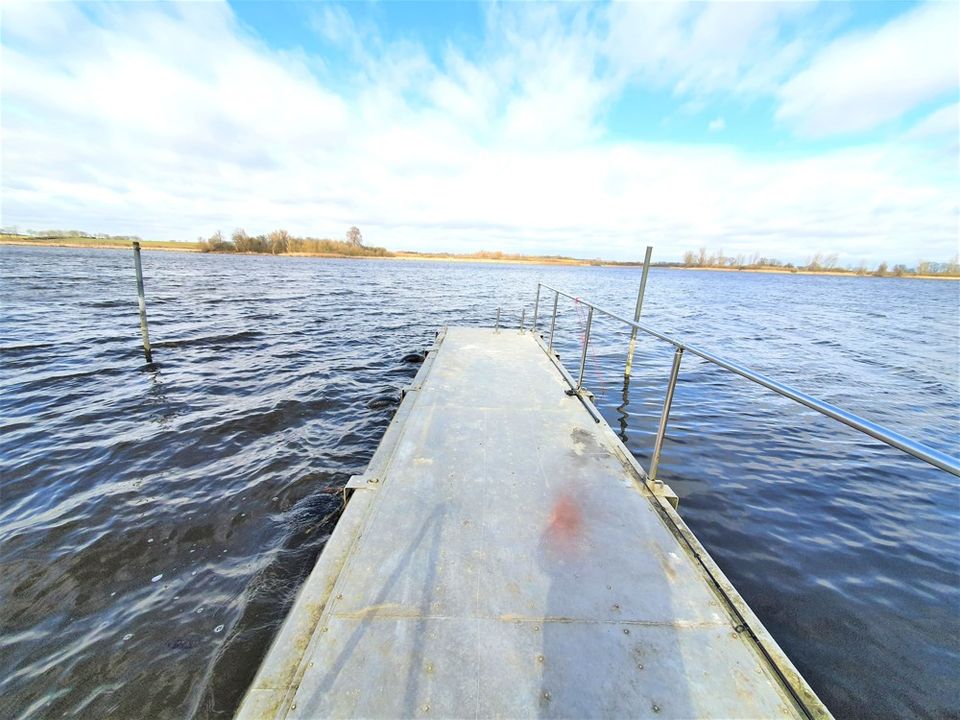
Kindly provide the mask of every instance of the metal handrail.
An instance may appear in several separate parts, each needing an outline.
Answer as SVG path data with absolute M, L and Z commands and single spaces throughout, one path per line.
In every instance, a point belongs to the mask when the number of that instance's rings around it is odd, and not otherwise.
M 958 459 L 829 403 L 825 402 L 737 363 L 723 358 L 657 331 L 644 324 L 628 319 L 580 298 L 543 283 L 538 283 L 532 332 L 536 331 L 541 288 L 555 292 L 548 349 L 552 350 L 559 296 L 563 296 L 588 307 L 590 319 L 595 311 L 673 345 L 676 349 L 656 440 L 649 475 L 651 480 L 655 481 L 676 383 L 683 354 L 690 353 L 749 380 L 835 420 L 956 476 L 960 476 L 960 463 Z M 578 383 L 573 389 L 576 394 L 581 394 L 591 324 L 587 322 Z

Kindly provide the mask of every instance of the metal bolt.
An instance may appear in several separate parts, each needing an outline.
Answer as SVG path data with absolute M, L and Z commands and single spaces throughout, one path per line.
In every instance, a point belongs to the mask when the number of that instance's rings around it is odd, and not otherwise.
M 537 660 L 539 663 L 543 663 L 544 661 L 544 657 L 543 655 L 539 655 L 537 656 Z
M 659 705 L 655 704 L 653 704 L 652 708 L 654 712 L 658 713 L 661 709 Z
M 544 691 L 543 694 L 543 698 L 548 701 L 551 699 L 551 695 L 549 691 Z
M 629 635 L 630 633 L 629 629 L 625 628 L 624 627 L 623 632 L 625 635 Z

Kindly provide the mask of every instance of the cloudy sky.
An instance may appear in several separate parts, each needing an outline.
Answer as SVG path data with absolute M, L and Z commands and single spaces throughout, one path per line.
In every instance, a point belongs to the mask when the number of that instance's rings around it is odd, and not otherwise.
M 29 228 L 71 228 L 183 241 L 241 226 L 253 234 L 281 227 L 298 234 L 341 238 L 349 225 L 359 225 L 367 242 L 397 249 L 472 251 L 481 249 L 631 259 L 652 243 L 663 261 L 700 246 L 803 262 L 815 252 L 839 253 L 842 263 L 947 260 L 958 253 L 958 34 L 958 5 L 951 3 L 528 4 L 270 3 L 3 4 L 2 21 L 2 225 Z

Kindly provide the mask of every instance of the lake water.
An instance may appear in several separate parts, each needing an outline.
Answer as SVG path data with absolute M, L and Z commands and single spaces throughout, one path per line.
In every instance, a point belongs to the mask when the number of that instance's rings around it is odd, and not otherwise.
M 230 717 L 301 583 L 336 523 L 343 482 L 364 469 L 417 367 L 403 358 L 426 347 L 442 324 L 492 325 L 499 305 L 506 325 L 517 325 L 522 306 L 530 319 L 537 279 L 631 315 L 640 269 L 428 263 L 144 253 L 144 270 L 156 367 L 143 366 L 131 251 L 0 248 L 0 501 L 0 620 L 3 664 L 0 717 Z M 680 512 L 806 678 L 838 717 L 956 717 L 960 701 L 960 491 L 954 478 L 695 358 L 685 356 L 659 476 L 681 496 Z M 646 322 L 955 455 L 959 449 L 958 333 L 960 282 L 652 270 L 643 313 Z M 671 346 L 641 337 L 628 393 L 621 378 L 627 334 L 598 317 L 585 379 L 606 419 L 647 467 L 672 356 Z M 578 360 L 582 308 L 561 300 L 556 345 L 570 370 Z

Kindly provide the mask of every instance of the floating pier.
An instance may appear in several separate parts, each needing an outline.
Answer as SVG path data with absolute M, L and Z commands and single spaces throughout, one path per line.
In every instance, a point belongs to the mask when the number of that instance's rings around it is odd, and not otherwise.
M 532 717 L 779 718 L 831 716 L 675 511 L 676 499 L 666 486 L 651 480 L 582 393 L 571 394 L 571 380 L 536 332 L 453 327 L 441 331 L 365 472 L 348 483 L 349 500 L 339 522 L 268 653 L 239 710 L 238 718 L 523 718 Z

